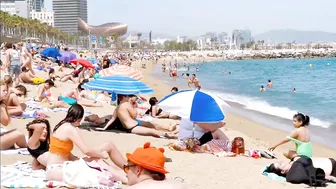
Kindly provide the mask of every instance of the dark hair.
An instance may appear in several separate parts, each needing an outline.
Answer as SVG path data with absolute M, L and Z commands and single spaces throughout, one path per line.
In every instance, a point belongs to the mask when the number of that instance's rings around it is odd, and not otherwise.
M 157 172 L 149 171 L 153 180 L 160 181 L 161 181 L 165 180 L 166 176 L 165 174 Z
M 301 126 L 309 126 L 310 122 L 310 117 L 306 115 L 303 115 L 302 113 L 298 113 L 294 115 L 293 118 L 293 119 L 297 119 L 295 120 L 302 122 Z
M 25 67 L 22 67 L 21 70 L 23 72 L 27 72 L 29 70 Z
M 268 80 L 268 82 L 271 82 L 271 80 Z
M 21 85 L 18 85 L 14 88 L 16 89 L 24 93 L 22 94 L 25 95 L 27 94 L 27 90 L 25 86 Z
M 49 84 L 51 86 L 55 86 L 55 84 L 51 79 L 47 79 L 46 81 L 45 79 L 45 83 Z
M 6 48 L 9 49 L 13 48 L 13 44 L 12 43 L 8 43 L 8 41 L 5 45 Z
M 283 174 L 281 169 L 275 167 L 273 163 L 272 164 L 268 166 L 268 168 L 264 171 L 268 173 L 273 173 L 279 176 L 287 177 L 286 176 L 286 174 Z
M 149 104 L 152 106 L 154 106 L 158 101 L 156 97 L 151 97 L 149 100 Z
M 52 67 L 49 71 L 48 75 L 51 75 L 49 74 L 55 73 L 55 71 Z
M 77 88 L 80 92 L 81 91 L 85 89 L 83 88 L 82 87 L 83 83 L 80 83 Z
M 190 74 L 188 73 L 186 73 L 186 76 L 190 76 Z
M 194 76 L 196 76 L 196 74 L 191 74 Z
M 65 118 L 56 125 L 53 131 L 54 132 L 62 125 L 65 123 L 73 123 L 80 119 L 82 119 L 84 115 L 84 109 L 81 105 L 77 104 L 75 104 L 70 107 Z
M 263 84 L 262 86 L 261 84 L 261 88 L 264 88 Z
M 26 126 L 27 131 L 29 132 L 28 137 L 30 138 L 33 134 L 34 130 L 29 128 L 30 125 L 36 124 L 43 123 L 45 124 L 47 128 L 46 127 L 47 131 L 47 135 L 46 140 L 49 145 L 50 139 L 50 133 L 51 129 L 50 128 L 50 124 L 48 120 L 46 119 L 37 119 L 35 120 L 34 120 L 28 123 Z
M 178 88 L 177 87 L 173 87 L 171 90 L 172 91 L 173 90 L 177 92 L 178 92 Z

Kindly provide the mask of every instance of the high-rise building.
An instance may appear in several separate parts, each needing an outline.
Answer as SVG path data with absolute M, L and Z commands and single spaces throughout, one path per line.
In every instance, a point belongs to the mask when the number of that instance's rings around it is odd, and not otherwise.
M 44 7 L 44 1 L 46 0 L 27 0 L 30 7 L 31 12 L 33 10 L 37 12 L 40 12 Z
M 16 15 L 25 18 L 29 18 L 30 10 L 29 6 L 29 2 L 26 0 L 1 0 L 0 5 L 0 10 L 4 12 L 7 12 L 12 15 Z
M 85 22 L 87 23 L 88 18 L 87 13 L 87 0 L 53 0 L 54 22 L 54 26 L 59 29 L 65 32 L 74 34 L 78 32 L 78 18 L 80 18 Z
M 218 34 L 218 40 L 219 44 L 227 44 L 229 42 L 228 33 L 224 32 L 222 32 Z
M 38 12 L 34 10 L 32 10 L 30 14 L 30 18 L 39 20 L 42 23 L 46 23 L 51 26 L 54 26 L 54 12 L 52 11 L 48 11 L 44 8 L 40 11 L 42 12 Z

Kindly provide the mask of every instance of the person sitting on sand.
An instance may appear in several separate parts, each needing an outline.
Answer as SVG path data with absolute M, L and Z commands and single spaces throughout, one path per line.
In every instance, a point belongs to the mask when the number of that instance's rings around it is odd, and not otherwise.
M 38 86 L 37 97 L 36 95 L 35 101 L 43 102 L 41 101 L 45 100 L 49 101 L 48 97 L 51 96 L 50 89 L 55 86 L 54 82 L 51 80 L 49 79 L 45 81 L 46 82 Z
M 18 87 L 13 88 L 13 82 L 12 78 L 8 75 L 7 74 L 4 78 L 4 83 L 8 90 L 8 99 L 6 100 L 8 112 L 11 115 L 15 115 L 17 116 L 22 115 L 26 107 L 24 104 L 21 104 L 19 99 L 18 96 L 25 95 L 27 90 L 24 86 L 20 85 L 20 87 L 16 88 Z
M 181 119 L 180 117 L 169 113 L 164 111 L 160 108 L 159 109 L 158 103 L 158 99 L 157 101 L 156 97 L 151 97 L 149 100 L 150 107 L 146 112 L 145 114 L 148 114 L 155 118 L 160 118 L 177 119 Z
M 311 158 L 310 158 L 315 168 L 319 168 L 323 170 L 325 174 L 325 178 L 329 181 L 334 182 L 336 183 L 336 160 L 333 158 L 329 158 L 313 157 Z M 275 163 L 273 163 L 264 171 L 270 173 L 274 173 L 280 176 L 286 177 L 287 175 L 290 171 L 294 171 L 295 167 L 293 166 L 292 168 L 292 166 L 294 162 L 302 160 L 302 158 L 309 158 L 306 156 L 297 156 L 292 159 L 292 160 L 288 162 L 282 161 Z
M 23 148 L 27 147 L 26 139 L 24 134 L 14 129 L 7 131 L 8 130 L 2 128 L 2 126 L 7 126 L 10 122 L 10 116 L 8 112 L 6 101 L 8 99 L 7 95 L 8 95 L 7 87 L 1 83 L 0 88 L 0 124 L 1 128 L 0 129 L 0 150 L 6 150 L 14 147 Z
M 82 98 L 81 93 L 82 88 L 81 87 L 82 84 L 79 84 L 77 88 L 71 89 L 71 90 L 66 92 L 62 94 L 62 98 L 63 97 L 71 98 L 77 101 L 77 103 L 87 107 L 102 107 L 102 104 L 94 100 L 90 100 L 85 98 Z
M 55 70 L 56 69 L 50 68 L 49 72 L 48 73 L 48 78 L 46 79 L 50 79 L 54 81 L 57 79 L 55 78 L 60 78 L 60 76 L 56 75 Z
M 19 76 L 19 78 L 20 82 L 25 83 L 35 84 L 38 77 L 31 73 L 26 67 L 22 67 L 21 70 L 22 71 Z M 43 78 L 38 78 L 41 79 Z
M 28 132 L 28 144 L 27 148 L 29 152 L 32 156 L 33 157 L 32 168 L 33 170 L 44 169 L 45 169 L 46 165 L 47 165 L 50 137 L 50 125 L 48 120 L 44 119 L 36 119 L 26 125 L 26 128 Z
M 157 188 L 164 189 L 181 189 L 185 188 L 183 185 L 165 180 L 168 172 L 164 168 L 165 163 L 164 148 L 157 148 L 150 146 L 150 143 L 148 142 L 141 148 L 137 148 L 132 154 L 128 153 L 126 155 L 128 161 L 127 165 L 124 166 L 124 170 L 127 175 L 129 187 L 126 188 L 131 189 L 159 189 Z
M 310 120 L 309 116 L 305 115 L 304 116 L 302 113 L 298 113 L 293 116 L 293 125 L 295 128 L 295 130 L 281 142 L 268 149 L 272 151 L 279 146 L 289 142 L 292 141 L 296 144 L 296 151 L 291 150 L 287 153 L 284 153 L 284 156 L 290 159 L 298 155 L 303 155 L 308 157 L 312 157 L 312 145 L 310 141 L 310 133 L 308 128 L 307 127 L 309 124 Z
M 189 138 L 195 138 L 199 140 L 200 144 L 201 145 L 205 144 L 210 141 L 214 139 L 217 140 L 224 140 L 228 141 L 229 139 L 220 128 L 224 127 L 226 123 L 223 121 L 215 123 L 195 123 L 190 120 L 191 119 L 182 118 L 180 124 L 179 132 L 178 135 L 178 139 L 181 140 L 185 140 Z
M 90 158 L 95 158 L 104 159 L 110 158 L 120 169 L 118 170 L 114 170 L 103 161 L 100 160 L 98 161 L 99 165 L 110 172 L 116 180 L 119 180 L 126 184 L 127 181 L 126 176 L 122 171 L 123 167 L 126 163 L 126 161 L 114 144 L 110 142 L 105 143 L 99 146 L 91 147 L 87 146 L 87 145 L 81 136 L 79 130 L 77 129 L 84 115 L 84 109 L 81 105 L 77 104 L 70 107 L 65 118 L 61 121 L 55 126 L 50 138 L 50 145 L 48 158 L 46 170 L 46 177 L 48 180 L 59 181 L 63 181 L 63 175 L 67 168 L 63 168 L 65 162 L 72 163 L 76 162 L 72 162 L 80 159 L 72 154 L 72 152 L 74 145 L 84 154 L 90 157 L 88 158 L 83 158 L 84 161 L 92 161 Z
M 118 117 L 122 125 L 120 129 L 129 133 L 148 136 L 159 137 L 176 138 L 175 134 L 160 131 L 156 130 L 156 128 L 160 128 L 165 129 L 161 126 L 156 126 L 153 124 L 149 122 L 137 120 L 138 112 L 133 108 L 131 103 L 130 102 L 130 96 L 128 95 L 118 95 L 118 99 L 120 102 L 117 107 L 116 110 L 117 117 Z M 167 128 L 164 130 L 170 131 L 170 132 L 176 129 L 176 125 L 172 127 Z

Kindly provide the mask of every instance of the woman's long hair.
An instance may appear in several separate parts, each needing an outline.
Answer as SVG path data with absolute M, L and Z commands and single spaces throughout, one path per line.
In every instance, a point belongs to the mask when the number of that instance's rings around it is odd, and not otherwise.
M 77 104 L 75 104 L 70 107 L 65 118 L 57 124 L 53 130 L 54 133 L 59 127 L 65 123 L 73 123 L 80 119 L 82 119 L 84 115 L 84 109 L 81 105 Z
M 26 126 L 27 131 L 29 132 L 28 137 L 30 138 L 33 134 L 34 130 L 29 128 L 30 125 L 44 123 L 46 125 L 47 135 L 46 140 L 49 145 L 50 141 L 50 131 L 51 133 L 50 125 L 49 121 L 46 119 L 37 119 L 35 120 L 34 120 L 28 123 Z

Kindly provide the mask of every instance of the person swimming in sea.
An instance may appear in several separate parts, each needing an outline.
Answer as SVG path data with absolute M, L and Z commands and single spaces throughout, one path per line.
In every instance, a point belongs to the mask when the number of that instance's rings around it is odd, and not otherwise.
M 295 93 L 296 93 L 296 88 L 293 88 L 292 92 Z
M 199 68 L 197 66 L 196 68 L 196 72 L 199 72 Z
M 263 85 L 260 87 L 260 92 L 266 92 L 266 90 Z
M 279 143 L 268 149 L 272 151 L 279 146 L 289 142 L 292 141 L 296 144 L 296 149 L 295 151 L 291 150 L 288 152 L 283 154 L 286 158 L 291 159 L 298 156 L 303 156 L 312 157 L 312 151 L 313 151 L 311 142 L 310 141 L 310 134 L 309 129 L 306 127 L 309 126 L 310 120 L 309 116 L 305 115 L 302 114 L 302 113 L 298 113 L 293 116 L 293 125 L 295 129 L 292 133 Z
M 269 80 L 268 81 L 267 87 L 270 88 L 274 87 L 273 86 L 272 82 L 273 81 Z

